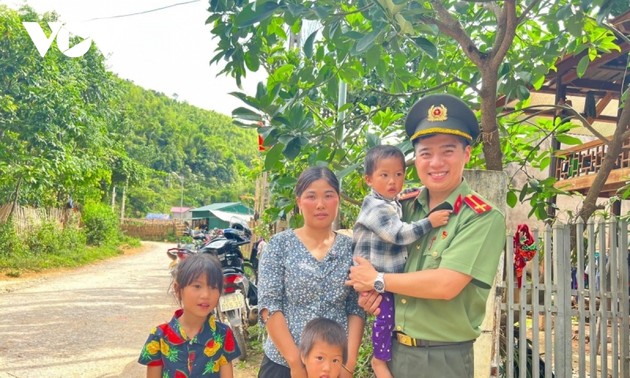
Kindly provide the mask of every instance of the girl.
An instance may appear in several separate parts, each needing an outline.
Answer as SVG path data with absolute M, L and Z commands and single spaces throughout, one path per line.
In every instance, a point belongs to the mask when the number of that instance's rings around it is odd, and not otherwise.
M 162 324 L 152 330 L 141 352 L 139 363 L 147 366 L 147 377 L 207 377 L 233 378 L 233 369 L 231 361 L 239 356 L 240 352 L 230 328 L 216 320 L 213 311 L 217 304 L 223 287 L 223 276 L 220 263 L 216 257 L 208 254 L 191 255 L 179 265 L 173 288 L 181 309 L 177 310 L 170 323 Z
M 312 167 L 301 173 L 295 188 L 297 206 L 303 216 L 304 224 L 301 228 L 287 230 L 275 235 L 270 241 L 260 261 L 259 292 L 260 322 L 265 325 L 269 335 L 263 346 L 264 355 L 259 372 L 258 378 L 304 378 L 308 374 L 302 362 L 298 347 L 301 335 L 308 321 L 318 317 L 325 317 L 337 321 L 344 329 L 343 336 L 348 338 L 348 371 L 341 371 L 342 377 L 350 377 L 356 363 L 364 324 L 364 313 L 357 304 L 357 294 L 351 287 L 343 286 L 352 262 L 352 239 L 333 231 L 333 222 L 337 215 L 339 203 L 339 183 L 333 172 L 325 167 Z
M 308 322 L 301 337 L 299 347 L 301 358 L 307 372 L 308 378 L 337 378 L 340 376 L 342 369 L 348 369 L 345 365 L 347 361 L 347 340 L 345 332 L 342 326 L 335 321 L 325 318 L 316 318 Z

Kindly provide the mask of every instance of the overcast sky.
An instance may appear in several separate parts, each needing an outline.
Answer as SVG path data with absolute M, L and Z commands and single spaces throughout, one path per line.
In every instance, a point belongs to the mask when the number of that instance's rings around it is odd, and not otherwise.
M 55 10 L 70 32 L 85 37 L 91 37 L 107 58 L 107 65 L 112 72 L 143 87 L 156 90 L 170 96 L 177 94 L 179 99 L 199 107 L 230 115 L 232 110 L 244 104 L 228 93 L 239 90 L 231 77 L 215 77 L 223 67 L 209 64 L 217 44 L 211 39 L 210 27 L 204 24 L 207 17 L 208 0 L 201 0 L 186 4 L 189 0 L 26 0 L 0 0 L 0 4 L 5 4 L 16 9 L 22 4 L 27 3 L 39 13 Z M 263 73 L 248 76 L 244 83 L 244 91 L 251 95 L 255 93 L 256 84 L 264 79 Z M 93 19 L 148 11 L 163 7 L 169 8 L 139 15 L 98 20 Z

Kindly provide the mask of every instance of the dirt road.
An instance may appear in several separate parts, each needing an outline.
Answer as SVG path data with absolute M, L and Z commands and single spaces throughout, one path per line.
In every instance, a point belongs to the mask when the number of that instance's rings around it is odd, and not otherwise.
M 0 377 L 144 377 L 145 369 L 136 362 L 142 346 L 152 327 L 170 319 L 177 303 L 167 292 L 169 277 L 167 269 L 168 261 L 164 251 L 173 244 L 146 242 L 140 252 L 125 255 L 79 269 L 40 275 L 24 279 L 0 280 Z M 236 377 L 245 377 L 251 375 L 236 371 Z

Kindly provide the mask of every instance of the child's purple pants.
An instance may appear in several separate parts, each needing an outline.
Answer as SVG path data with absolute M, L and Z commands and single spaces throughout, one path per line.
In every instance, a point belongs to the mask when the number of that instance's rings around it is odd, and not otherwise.
M 394 295 L 388 291 L 382 294 L 382 299 L 379 306 L 380 312 L 374 322 L 372 332 L 372 340 L 374 356 L 377 359 L 385 361 L 391 360 L 392 354 L 391 350 L 392 346 L 392 335 L 395 321 L 394 314 Z

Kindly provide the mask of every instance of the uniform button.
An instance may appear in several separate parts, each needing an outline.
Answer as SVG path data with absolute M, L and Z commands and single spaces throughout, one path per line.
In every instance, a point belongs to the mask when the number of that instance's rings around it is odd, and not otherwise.
M 420 250 L 420 246 L 418 244 L 416 247 L 417 250 Z
M 402 300 L 401 298 L 401 303 L 404 304 L 408 303 L 407 302 L 407 300 L 403 298 Z
M 438 256 L 438 252 L 436 251 L 435 250 L 432 254 L 433 257 L 437 257 Z
M 401 326 L 397 326 L 396 329 L 398 331 L 402 331 L 402 327 Z

